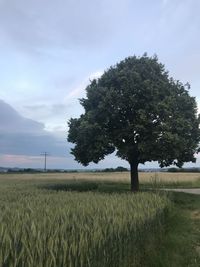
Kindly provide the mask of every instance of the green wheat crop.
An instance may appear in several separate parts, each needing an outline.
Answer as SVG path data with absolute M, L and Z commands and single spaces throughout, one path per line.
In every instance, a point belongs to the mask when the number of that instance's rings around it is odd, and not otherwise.
M 48 189 L 42 189 L 38 186 L 39 182 L 30 181 L 8 180 L 0 180 L 0 266 L 5 267 L 106 267 L 122 267 L 141 266 L 141 259 L 144 257 L 145 249 L 151 241 L 162 229 L 168 204 L 167 198 L 151 193 L 140 193 L 136 194 L 126 193 L 116 194 L 118 193 L 109 194 L 97 192 L 81 192 L 59 191 Z

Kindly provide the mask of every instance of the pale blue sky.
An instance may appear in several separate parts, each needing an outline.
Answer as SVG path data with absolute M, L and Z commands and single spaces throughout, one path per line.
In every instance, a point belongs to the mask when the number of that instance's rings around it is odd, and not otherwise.
M 199 74 L 200 66 L 200 18 L 199 14 L 200 6 L 200 0 L 100 0 L 7 0 L 0 0 L 0 74 L 0 120 L 0 145 L 0 166 L 41 167 L 40 151 L 45 150 L 50 152 L 49 167 L 68 168 L 80 167 L 69 153 L 69 145 L 66 140 L 67 133 L 67 120 L 71 117 L 77 117 L 83 111 L 77 99 L 84 96 L 86 86 L 92 77 L 99 77 L 105 69 L 128 56 L 135 54 L 139 56 L 146 52 L 150 55 L 157 54 L 160 60 L 166 67 L 174 78 L 191 83 L 191 95 L 195 96 L 200 104 L 200 78 Z M 127 164 L 112 155 L 95 167 L 110 167 Z M 146 164 L 145 167 L 156 166 L 156 164 Z

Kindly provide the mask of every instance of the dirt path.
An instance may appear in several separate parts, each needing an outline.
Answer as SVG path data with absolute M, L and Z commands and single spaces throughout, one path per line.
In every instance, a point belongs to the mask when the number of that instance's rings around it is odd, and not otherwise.
M 183 188 L 179 188 L 177 189 L 165 189 L 168 191 L 182 192 L 187 193 L 200 195 L 200 188 L 187 189 Z

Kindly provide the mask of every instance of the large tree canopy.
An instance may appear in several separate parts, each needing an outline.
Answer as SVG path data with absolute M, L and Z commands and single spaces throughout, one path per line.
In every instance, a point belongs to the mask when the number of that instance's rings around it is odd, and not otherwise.
M 127 58 L 114 66 L 105 71 L 101 78 L 92 80 L 86 89 L 87 97 L 79 101 L 84 108 L 86 112 L 77 119 L 71 119 L 69 122 L 69 129 L 68 140 L 76 145 L 71 152 L 75 157 L 76 160 L 84 165 L 88 165 L 91 161 L 97 163 L 107 155 L 115 151 L 118 156 L 126 160 L 130 163 L 131 171 L 131 190 L 138 190 L 138 164 L 150 161 L 158 161 L 161 167 L 168 166 L 173 164 L 180 167 L 186 162 L 190 161 L 195 162 L 194 154 L 198 152 L 198 144 L 200 140 L 199 120 L 195 98 L 190 96 L 188 92 L 190 85 L 184 85 L 180 82 L 170 78 L 163 65 L 159 63 L 157 57 L 148 57 L 145 55 L 141 57 L 134 56 Z

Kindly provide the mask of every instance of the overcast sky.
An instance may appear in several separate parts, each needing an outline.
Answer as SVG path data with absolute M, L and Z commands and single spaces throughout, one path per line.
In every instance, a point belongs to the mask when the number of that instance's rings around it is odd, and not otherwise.
M 78 117 L 83 111 L 77 100 L 85 95 L 85 88 L 91 78 L 99 77 L 105 69 L 128 56 L 135 55 L 139 56 L 146 52 L 150 56 L 156 53 L 159 59 L 166 67 L 174 78 L 191 84 L 190 94 L 195 96 L 200 107 L 200 34 L 200 18 L 199 14 L 200 6 L 200 0 L 55 0 L 0 0 L 0 124 L 0 166 L 37 167 L 42 167 L 40 153 L 47 150 L 51 155 L 48 161 L 48 168 L 78 168 L 82 167 L 75 162 L 69 152 L 71 145 L 67 143 L 67 122 L 70 117 Z M 119 165 L 128 166 L 125 162 L 111 155 L 98 165 L 91 164 L 90 167 L 115 167 Z M 156 164 L 148 164 L 144 167 L 156 166 Z M 199 159 L 196 165 L 200 165 Z

